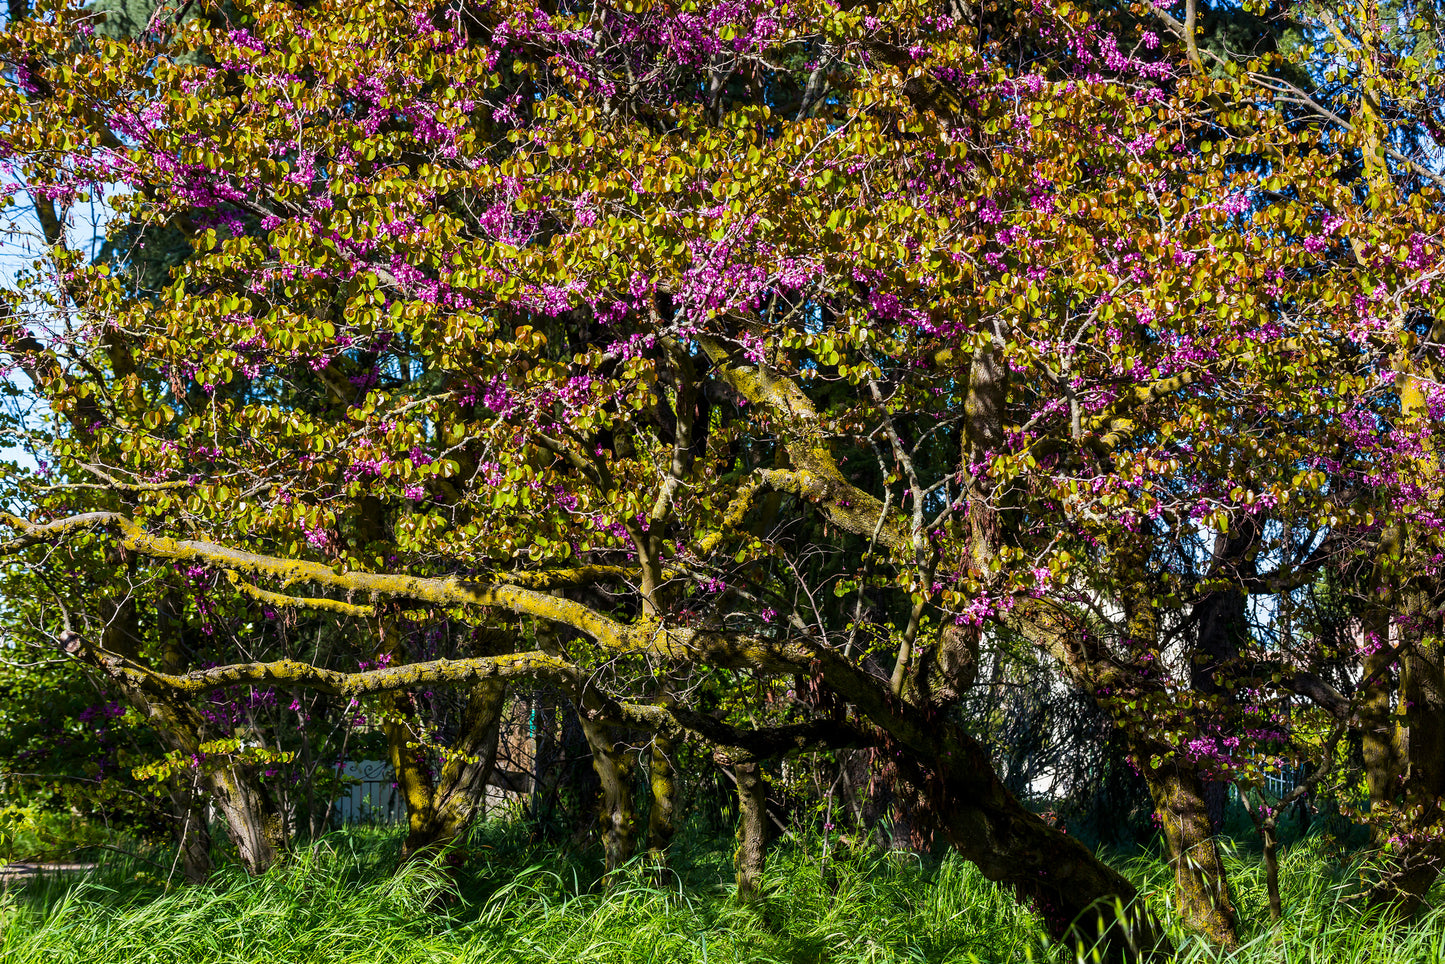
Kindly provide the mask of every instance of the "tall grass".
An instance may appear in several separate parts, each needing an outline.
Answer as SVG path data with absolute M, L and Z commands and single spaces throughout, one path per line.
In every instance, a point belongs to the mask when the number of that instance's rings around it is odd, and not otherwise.
M 454 876 L 422 863 L 391 875 L 397 841 L 375 831 L 334 832 L 259 879 L 226 868 L 208 887 L 165 887 L 154 864 L 115 858 L 85 880 L 45 878 L 0 895 L 0 962 L 139 964 L 454 962 L 458 964 L 625 964 L 785 964 L 876 962 L 1068 962 L 1074 955 L 1047 942 L 1038 919 L 955 857 L 936 861 L 909 855 L 834 850 L 825 863 L 820 846 L 782 845 L 773 852 L 765 894 L 753 907 L 738 907 L 730 897 L 727 842 L 683 847 L 664 887 L 636 873 L 607 891 L 596 885 L 600 868 L 588 858 L 533 848 L 513 827 L 485 827 L 468 868 Z M 1445 915 L 1432 912 L 1405 930 L 1363 920 L 1340 898 L 1358 885 L 1357 869 L 1307 840 L 1285 853 L 1282 871 L 1286 917 L 1276 926 L 1266 919 L 1263 878 L 1252 858 L 1230 854 L 1244 946 L 1228 958 L 1243 964 L 1445 964 Z M 1164 914 L 1184 963 L 1203 964 L 1222 958 L 1178 932 L 1167 912 L 1169 874 L 1158 859 L 1138 856 L 1125 869 Z

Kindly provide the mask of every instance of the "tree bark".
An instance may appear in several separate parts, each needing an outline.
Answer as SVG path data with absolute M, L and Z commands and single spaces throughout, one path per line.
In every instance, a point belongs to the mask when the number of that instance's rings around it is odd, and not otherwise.
M 171 794 L 175 821 L 174 834 L 178 851 L 177 860 L 183 877 L 189 884 L 204 884 L 209 879 L 213 867 L 211 857 L 211 837 L 205 798 L 194 787 L 184 784 L 178 776 Z
M 1405 733 L 1392 733 L 1391 749 L 1404 761 L 1404 772 L 1396 781 L 1402 792 L 1404 807 L 1390 831 L 1395 838 L 1381 876 L 1369 895 L 1369 904 L 1403 917 L 1413 916 L 1423 905 L 1425 894 L 1436 881 L 1445 863 L 1445 842 L 1437 838 L 1442 812 L 1441 800 L 1445 793 L 1445 670 L 1442 666 L 1442 645 L 1433 622 L 1429 598 L 1421 589 L 1412 589 L 1406 597 L 1400 632 L 1408 636 L 1400 661 L 1400 691 L 1406 724 Z
M 1362 748 L 1365 775 L 1372 811 L 1377 813 L 1394 804 L 1401 791 L 1400 781 L 1404 770 L 1403 734 L 1394 716 L 1393 669 L 1394 653 L 1391 645 L 1388 612 L 1376 608 L 1365 621 L 1365 644 L 1373 650 L 1364 659 L 1362 671 L 1367 682 L 1361 699 L 1360 714 L 1363 721 Z M 1388 834 L 1383 823 L 1376 822 L 1370 827 L 1376 846 L 1383 845 Z
M 592 764 L 600 783 L 599 813 L 598 820 L 603 845 L 606 877 L 609 883 L 615 880 L 618 872 L 633 854 L 635 844 L 636 822 L 634 810 L 631 762 L 622 748 L 614 742 L 608 725 L 588 718 L 586 709 L 579 709 L 579 716 L 583 731 L 592 753 Z
M 259 875 L 269 869 L 277 857 L 275 837 L 271 824 L 271 808 L 264 792 L 247 767 L 235 766 L 216 769 L 205 778 L 217 807 L 226 822 L 228 837 L 236 848 L 239 860 L 250 875 Z
M 486 680 L 472 684 L 454 743 L 443 751 L 434 772 L 431 752 L 426 747 L 416 746 L 415 731 L 408 721 L 416 717 L 414 698 L 406 691 L 388 692 L 383 699 L 386 712 L 381 726 L 388 740 L 388 758 L 407 810 L 407 832 L 399 858 L 399 866 L 421 856 L 438 854 L 462 836 L 471 825 L 480 809 L 496 760 L 501 719 L 506 697 L 506 683 L 500 680 Z M 394 656 L 402 650 L 399 629 L 385 618 L 379 626 L 378 655 Z
M 649 767 L 650 808 L 649 812 L 648 843 L 649 862 L 655 875 L 660 876 L 667 865 L 669 848 L 675 832 L 675 815 L 678 792 L 676 769 L 673 762 L 677 747 L 674 741 L 659 734 L 654 736 L 650 746 Z
M 200 781 L 188 785 L 182 774 L 171 777 L 172 787 L 171 796 L 175 821 L 175 835 L 182 874 L 188 883 L 203 884 L 208 880 L 213 868 L 210 850 L 211 839 L 206 800 L 200 793 Z M 161 594 L 157 607 L 157 628 L 162 644 L 162 668 L 169 673 L 184 672 L 186 662 L 182 636 L 182 622 L 176 617 L 181 605 L 172 591 Z
M 1215 534 L 1206 584 L 1211 587 L 1195 604 L 1191 614 L 1197 625 L 1197 636 L 1190 664 L 1190 685 L 1192 690 L 1224 709 L 1234 703 L 1232 688 L 1219 676 L 1237 662 L 1244 647 L 1248 644 L 1250 631 L 1247 610 L 1247 597 L 1240 580 L 1257 574 L 1255 557 L 1261 531 L 1254 518 L 1236 512 L 1228 531 Z M 1219 779 L 1203 778 L 1203 797 L 1213 832 L 1222 831 L 1228 797 L 1228 783 Z
M 431 837 L 440 821 L 436 809 L 436 790 L 425 748 L 417 745 L 415 729 L 409 722 L 416 716 L 414 698 L 406 690 L 383 694 L 382 703 L 384 709 L 381 727 L 387 740 L 388 759 L 397 788 L 404 802 L 407 818 L 407 833 L 398 863 L 404 863 L 413 858 Z M 392 654 L 395 647 L 387 645 L 392 633 L 383 629 L 383 653 Z
M 1119 963 L 1147 960 L 1159 950 L 1167 956 L 1167 943 L 1159 926 L 1146 909 L 1135 887 L 1078 841 L 1052 827 L 1024 806 L 1007 790 L 991 766 L 986 749 L 956 727 L 947 723 L 936 726 L 943 751 L 931 760 L 907 753 L 897 758 L 900 787 L 916 796 L 915 814 L 935 825 L 947 841 L 990 880 L 1007 886 L 1039 912 L 1053 937 L 1082 950 L 1087 960 L 1097 948 L 1100 960 Z
M 1214 831 L 1205 796 L 1205 785 L 1196 767 L 1169 756 L 1157 769 L 1149 766 L 1153 752 L 1139 754 L 1139 761 L 1161 822 L 1175 879 L 1175 893 L 1178 912 L 1186 926 L 1222 948 L 1237 947 L 1236 918 L 1230 895 L 1228 881 L 1213 835 Z M 1169 754 L 1169 747 L 1158 747 L 1162 754 Z
M 1260 830 L 1266 874 L 1267 897 L 1271 922 L 1278 922 L 1282 917 L 1282 905 L 1279 887 L 1278 838 L 1273 814 L 1261 825 Z
M 139 686 L 96 653 L 81 637 L 68 631 L 61 636 L 66 650 L 97 670 L 150 725 L 169 752 L 196 762 L 199 784 L 210 794 L 226 824 L 227 833 L 245 870 L 254 876 L 266 872 L 278 856 L 275 843 L 267 831 L 267 823 L 273 809 L 252 767 L 244 764 L 217 764 L 201 757 L 201 746 L 220 736 L 189 702 L 170 693 Z M 128 616 L 122 608 L 107 626 L 103 647 L 109 652 L 134 652 L 134 640 L 127 638 L 125 627 L 133 626 L 134 609 Z
M 739 803 L 739 816 L 737 834 L 737 847 L 734 858 L 738 901 L 744 903 L 754 902 L 760 894 L 765 863 L 765 850 L 767 839 L 767 822 L 766 807 L 767 783 L 757 762 L 738 762 L 733 768 Z
M 1081 844 L 1024 807 L 999 778 L 987 748 L 942 713 L 892 698 L 884 682 L 824 648 L 812 651 L 812 670 L 877 729 L 880 747 L 894 766 L 900 792 L 915 799 L 914 816 L 929 823 L 988 879 L 1004 885 L 1038 908 L 1055 938 L 1098 950 L 1102 960 L 1118 962 L 1138 961 L 1168 946 L 1161 929 L 1144 906 L 1134 885 Z
M 486 681 L 472 687 L 457 740 L 446 751 L 435 782 L 423 767 L 427 762 L 420 753 L 413 753 L 401 785 L 408 805 L 408 830 L 399 861 L 404 863 L 419 856 L 437 854 L 459 839 L 473 823 L 481 807 L 496 761 L 500 723 L 505 702 L 506 688 L 503 681 Z

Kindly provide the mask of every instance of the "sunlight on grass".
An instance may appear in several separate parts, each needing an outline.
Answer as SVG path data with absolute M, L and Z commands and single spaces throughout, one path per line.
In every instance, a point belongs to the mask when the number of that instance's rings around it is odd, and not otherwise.
M 607 892 L 595 885 L 600 869 L 586 858 L 548 856 L 502 825 L 490 828 L 470 867 L 455 878 L 424 863 L 390 875 L 396 841 L 373 831 L 338 832 L 300 851 L 262 878 L 249 878 L 230 867 L 206 887 L 165 889 L 153 866 L 118 858 L 84 881 L 42 879 L 0 897 L 0 961 L 129 964 L 440 962 L 463 964 L 672 964 L 810 964 L 868 962 L 1068 962 L 1074 955 L 1047 942 L 1038 919 L 960 860 L 865 852 L 821 863 L 819 848 L 782 845 L 775 850 L 764 895 L 754 907 L 740 907 L 731 899 L 725 842 L 683 847 L 666 887 L 635 874 Z M 1284 855 L 1285 919 L 1273 927 L 1266 917 L 1262 874 L 1250 856 L 1231 860 L 1244 946 L 1226 959 L 1247 964 L 1426 964 L 1445 961 L 1445 917 L 1434 912 L 1404 930 L 1365 921 L 1341 900 L 1359 880 L 1354 867 L 1335 862 L 1308 840 Z M 1169 870 L 1155 858 L 1137 857 L 1122 862 L 1170 925 L 1181 961 L 1197 964 L 1225 959 L 1177 931 L 1160 896 L 1168 892 Z

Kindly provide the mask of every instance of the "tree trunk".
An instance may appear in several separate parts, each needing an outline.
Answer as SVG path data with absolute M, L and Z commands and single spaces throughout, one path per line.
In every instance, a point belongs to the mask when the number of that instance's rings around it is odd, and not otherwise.
M 200 747 L 219 735 L 189 702 L 175 697 L 171 692 L 139 687 L 120 674 L 79 636 L 67 631 L 63 638 L 66 650 L 98 670 L 154 730 L 167 750 L 181 757 L 197 761 L 200 785 L 207 790 L 225 821 L 228 837 L 235 846 L 242 865 L 252 876 L 263 873 L 275 862 L 277 850 L 267 828 L 272 807 L 252 768 L 243 764 L 217 765 L 201 758 Z M 126 645 L 126 641 L 113 638 L 117 632 L 113 625 L 107 629 L 106 650 L 114 653 L 113 645 Z
M 675 814 L 678 791 L 676 772 L 673 760 L 676 750 L 674 741 L 655 734 L 650 747 L 649 765 L 650 808 L 649 812 L 648 843 L 649 862 L 655 874 L 660 876 L 667 864 L 668 852 L 675 830 Z
M 1394 804 L 1402 789 L 1400 782 L 1404 769 L 1402 732 L 1394 717 L 1393 660 L 1388 614 L 1377 609 L 1365 623 L 1365 645 L 1373 650 L 1364 658 L 1363 671 L 1367 684 L 1362 696 L 1360 714 L 1363 721 L 1362 750 L 1365 774 L 1372 812 L 1377 813 Z M 1382 846 L 1389 835 L 1383 822 L 1373 822 L 1371 828 L 1375 845 Z
M 408 721 L 416 717 L 415 699 L 403 690 L 384 695 L 386 712 L 381 726 L 388 740 L 388 758 L 407 810 L 407 831 L 398 862 L 404 864 L 419 857 L 439 854 L 466 832 L 480 808 L 496 761 L 500 726 L 506 692 L 505 682 L 490 680 L 472 685 L 455 742 L 445 750 L 435 774 L 428 748 L 416 746 L 416 733 Z M 398 629 L 387 620 L 379 626 L 378 655 L 395 655 L 402 647 Z
M 1133 885 L 1078 841 L 1051 827 L 1008 792 L 991 766 L 986 749 L 953 725 L 936 726 L 944 751 L 930 761 L 909 752 L 897 757 L 900 788 L 916 796 L 914 814 L 933 823 L 946 840 L 990 880 L 1009 887 L 1039 912 L 1053 937 L 1080 950 L 1089 961 L 1096 949 L 1102 962 L 1136 962 L 1150 958 L 1157 950 L 1168 956 L 1167 942 Z
M 634 853 L 635 823 L 631 763 L 624 751 L 613 741 L 609 725 L 588 718 L 583 708 L 579 713 L 583 731 L 592 752 L 592 764 L 600 782 L 599 823 L 604 851 L 606 878 L 609 882 L 615 880 L 617 873 Z
M 203 777 L 218 809 L 225 820 L 228 838 L 236 848 L 239 859 L 248 874 L 259 875 L 272 867 L 277 855 L 271 809 L 262 788 L 245 766 L 221 767 Z
M 427 761 L 414 751 L 409 759 L 402 785 L 408 807 L 408 833 L 403 845 L 400 861 L 404 863 L 418 856 L 439 853 L 463 835 L 472 824 L 480 810 L 496 760 L 500 725 L 506 694 L 505 682 L 487 680 L 472 687 L 457 740 L 447 751 L 436 781 L 422 767 Z M 393 756 L 401 757 L 393 746 Z
M 1260 831 L 1266 874 L 1267 897 L 1271 922 L 1279 922 L 1282 917 L 1282 905 L 1279 888 L 1278 841 L 1274 815 L 1270 814 L 1260 825 Z
M 258 875 L 267 871 L 276 860 L 280 843 L 279 814 L 256 775 L 255 768 L 247 764 L 217 765 L 201 758 L 200 746 L 220 736 L 187 699 L 168 692 L 146 693 L 125 684 L 122 689 L 132 691 L 127 698 L 149 718 L 168 749 L 196 760 L 201 772 L 201 781 L 225 822 L 227 837 L 235 847 L 240 862 L 249 875 Z M 174 589 L 163 594 L 157 605 L 157 626 L 163 643 L 162 666 L 171 673 L 183 673 L 187 660 L 179 615 L 185 606 Z M 132 627 L 133 606 L 126 619 L 117 621 L 107 628 L 106 649 L 136 657 L 139 638 Z
M 1236 947 L 1235 913 L 1230 896 L 1227 876 L 1213 838 L 1213 827 L 1205 797 L 1204 784 L 1196 768 L 1177 759 L 1167 759 L 1156 769 L 1150 766 L 1151 753 L 1139 753 L 1139 761 L 1162 825 L 1175 878 L 1177 909 L 1186 927 L 1204 936 L 1220 948 Z M 1168 748 L 1160 747 L 1160 752 L 1169 753 Z
M 1257 805 L 1249 799 L 1247 790 L 1242 787 L 1239 791 L 1241 801 L 1255 827 L 1260 838 L 1266 878 L 1266 889 L 1269 912 L 1271 921 L 1278 924 L 1282 916 L 1282 906 L 1279 889 L 1278 870 L 1278 846 L 1277 823 L 1279 815 L 1285 809 L 1283 805 L 1277 808 L 1268 806 L 1261 791 Z
M 947 839 L 990 880 L 1010 886 L 1020 897 L 1035 904 L 1056 939 L 1097 950 L 1102 960 L 1137 961 L 1163 943 L 1162 934 L 1130 883 L 1083 846 L 1026 809 L 999 779 L 987 749 L 958 727 L 944 722 L 943 711 L 915 715 L 900 707 L 878 706 L 853 682 L 837 678 L 852 699 L 897 742 L 908 745 L 912 752 L 889 754 L 897 761 L 901 786 L 918 794 L 926 803 L 920 811 L 935 821 Z M 985 464 L 1004 443 L 1009 370 L 996 347 L 975 353 L 970 363 L 960 453 L 962 466 Z M 965 482 L 971 563 L 981 574 L 991 571 L 1004 537 L 993 486 L 986 473 L 969 473 Z M 831 666 L 834 678 L 844 674 Z
M 1039 910 L 1055 938 L 1097 949 L 1102 960 L 1114 962 L 1137 961 L 1168 945 L 1160 929 L 1143 904 L 1135 887 L 1083 845 L 1024 807 L 999 778 L 987 748 L 941 713 L 895 700 L 881 681 L 827 649 L 811 651 L 813 669 L 876 728 L 886 758 L 893 763 L 900 793 L 915 799 L 912 817 L 929 823 L 989 880 L 1005 885 Z
M 736 764 L 733 768 L 739 801 L 739 817 L 735 858 L 737 898 L 741 903 L 751 903 L 760 895 L 765 862 L 765 848 L 767 840 L 767 821 L 766 808 L 767 784 L 758 763 L 749 761 Z
M 211 839 L 206 800 L 200 793 L 200 782 L 187 783 L 183 775 L 172 776 L 173 787 L 171 795 L 176 824 L 175 835 L 182 875 L 189 883 L 204 884 L 212 873 Z M 182 606 L 173 590 L 161 594 L 157 604 L 157 629 L 162 641 L 162 670 L 177 675 L 185 671 L 186 663 L 183 636 L 183 622 L 176 616 Z
M 1246 594 L 1239 585 L 1239 579 L 1255 575 L 1257 568 L 1253 555 L 1262 532 L 1252 517 L 1236 512 L 1227 532 L 1215 534 L 1207 584 L 1226 583 L 1206 593 L 1193 607 L 1192 615 L 1199 627 L 1190 665 L 1190 686 L 1193 691 L 1216 703 L 1222 710 L 1234 703 L 1232 690 L 1220 678 L 1238 659 L 1242 650 L 1248 643 L 1250 633 Z M 1228 783 L 1205 777 L 1202 784 L 1202 795 L 1213 834 L 1223 829 L 1228 797 Z
M 1408 727 L 1403 740 L 1397 740 L 1393 749 L 1402 750 L 1406 766 L 1401 784 L 1405 806 L 1398 822 L 1389 828 L 1398 841 L 1388 856 L 1390 863 L 1369 896 L 1369 903 L 1401 916 L 1412 916 L 1423 904 L 1425 894 L 1439 876 L 1445 856 L 1445 842 L 1436 838 L 1436 828 L 1442 818 L 1441 798 L 1445 795 L 1445 672 L 1442 668 L 1442 649 L 1439 637 L 1424 624 L 1433 616 L 1428 596 L 1418 589 L 1408 593 L 1401 631 L 1413 636 L 1400 661 L 1400 691 Z
M 171 795 L 175 820 L 174 834 L 178 851 L 177 860 L 183 877 L 189 884 L 204 884 L 209 878 L 212 871 L 210 826 L 207 817 L 207 803 L 203 796 L 176 778 L 176 785 Z

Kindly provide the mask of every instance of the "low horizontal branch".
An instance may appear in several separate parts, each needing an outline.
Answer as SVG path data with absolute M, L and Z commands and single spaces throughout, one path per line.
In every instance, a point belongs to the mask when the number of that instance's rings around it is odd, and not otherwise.
M 306 582 L 353 597 L 400 598 L 442 606 L 492 606 L 570 626 L 609 648 L 622 651 L 645 651 L 668 656 L 687 656 L 691 633 L 649 623 L 625 624 L 572 600 L 513 583 L 486 583 L 454 577 L 430 577 L 339 569 L 325 563 L 257 553 L 205 541 L 178 539 L 149 533 L 123 514 L 93 511 L 39 525 L 9 513 L 0 513 L 0 522 L 19 530 L 19 537 L 0 545 L 0 552 L 17 550 L 40 543 L 60 541 L 81 530 L 104 527 L 118 529 L 121 544 L 128 550 L 152 558 L 191 563 L 263 577 L 283 587 Z
M 343 615 L 366 617 L 374 614 L 374 607 L 359 605 L 343 601 L 320 597 L 300 597 L 268 591 L 241 580 L 238 574 L 233 571 L 227 571 L 227 576 L 232 585 L 245 596 L 267 605 L 289 608 L 301 608 L 333 612 Z
M 455 660 L 441 659 L 353 672 L 336 671 L 294 660 L 231 664 L 177 674 L 162 673 L 138 662 L 88 644 L 72 632 L 61 636 L 67 651 L 84 661 L 100 668 L 108 675 L 152 691 L 161 689 L 178 696 L 194 697 L 234 685 L 264 685 L 282 688 L 301 688 L 347 697 L 357 697 L 423 686 L 460 685 L 496 679 L 541 678 L 576 688 L 582 681 L 575 667 L 563 659 L 536 651 Z
M 91 646 L 75 633 L 65 633 L 61 639 L 67 651 L 114 679 L 121 679 L 148 691 L 165 690 L 170 696 L 193 697 L 235 685 L 263 685 L 281 688 L 299 688 L 352 698 L 405 689 L 465 685 L 490 680 L 543 679 L 560 685 L 581 704 L 584 689 L 591 686 L 583 672 L 565 659 L 538 651 L 454 660 L 441 659 L 354 672 L 330 670 L 295 660 L 242 663 L 172 674 L 162 673 L 131 659 Z M 591 715 L 614 724 L 635 727 L 675 738 L 692 737 L 735 761 L 766 759 L 828 747 L 862 746 L 872 742 L 862 731 L 842 723 L 824 720 L 766 728 L 744 729 L 688 709 L 623 701 L 591 688 L 587 702 L 596 708 Z

